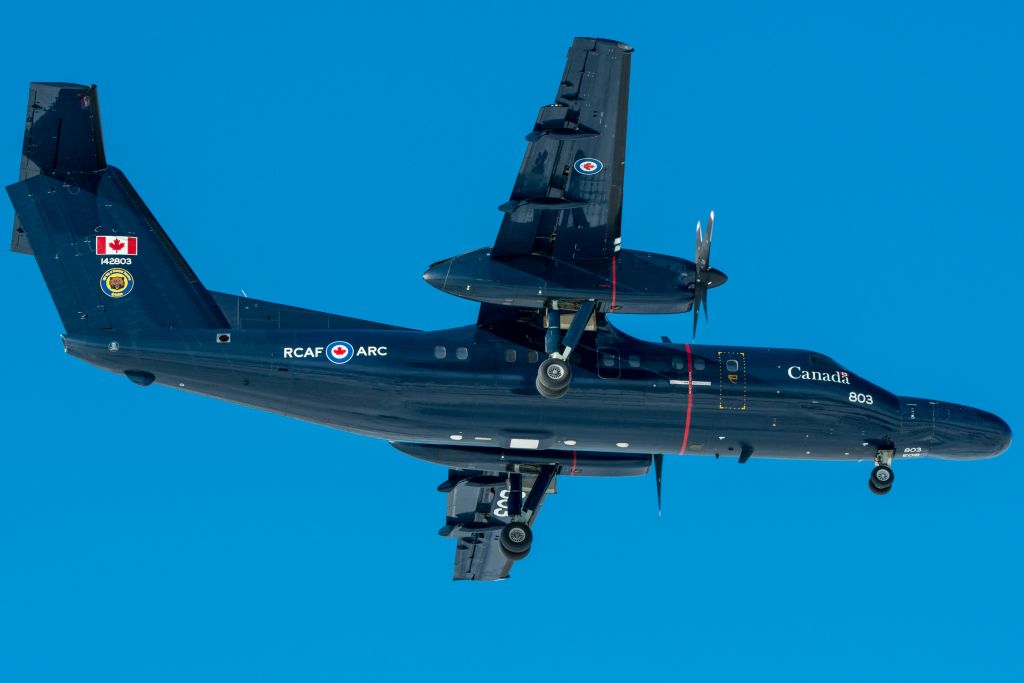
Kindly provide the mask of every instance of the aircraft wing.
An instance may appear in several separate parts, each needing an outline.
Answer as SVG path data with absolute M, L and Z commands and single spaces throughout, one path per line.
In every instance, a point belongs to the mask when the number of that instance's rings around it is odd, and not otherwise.
M 450 469 L 448 480 L 438 488 L 448 492 L 446 522 L 438 534 L 457 540 L 453 577 L 454 580 L 496 581 L 508 578 L 514 562 L 506 557 L 500 546 L 499 536 L 501 529 L 508 520 L 508 490 L 504 481 L 506 473 L 460 470 Z M 536 478 L 524 474 L 523 493 L 528 496 Z M 528 523 L 532 526 L 540 507 L 539 503 Z M 555 485 L 552 478 L 549 490 Z
M 509 201 L 500 207 L 505 214 L 491 254 L 498 258 L 541 253 L 564 260 L 609 258 L 618 249 L 620 240 L 629 76 L 632 47 L 604 39 L 576 38 L 569 50 L 566 66 L 554 103 L 541 109 L 533 130 L 527 137 L 529 143 Z

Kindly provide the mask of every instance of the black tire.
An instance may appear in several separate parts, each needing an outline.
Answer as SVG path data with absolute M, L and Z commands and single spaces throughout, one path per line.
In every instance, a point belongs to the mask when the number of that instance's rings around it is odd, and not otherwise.
M 868 482 L 868 487 L 874 494 L 879 495 L 885 495 L 889 493 L 891 489 L 890 487 L 879 489 L 870 478 Z
M 869 481 L 873 487 L 882 490 L 888 490 L 892 485 L 894 481 L 894 472 L 888 465 L 878 465 L 872 470 Z
M 539 383 L 543 384 L 546 388 L 553 392 L 559 391 L 568 387 L 571 381 L 571 370 L 565 361 L 555 358 L 547 358 L 539 365 L 537 378 Z
M 554 400 L 562 398 L 568 391 L 570 387 L 566 386 L 558 390 L 552 390 L 543 385 L 539 377 L 537 377 L 535 383 L 536 388 L 539 394 L 545 398 Z
M 507 559 L 511 561 L 517 561 L 522 559 L 529 555 L 529 549 L 523 552 L 516 553 L 508 551 L 502 547 L 500 550 L 501 554 Z
M 525 556 L 529 551 L 532 543 L 532 532 L 529 526 L 520 522 L 510 522 L 502 528 L 500 535 L 500 545 L 510 559 L 518 559 Z M 514 554 L 518 558 L 512 558 Z

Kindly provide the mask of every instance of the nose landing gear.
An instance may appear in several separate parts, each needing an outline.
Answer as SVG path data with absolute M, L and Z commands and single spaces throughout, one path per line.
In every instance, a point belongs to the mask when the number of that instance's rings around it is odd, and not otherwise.
M 891 467 L 891 463 L 895 453 L 894 449 L 878 450 L 875 459 L 875 466 L 870 475 L 868 482 L 868 486 L 871 491 L 877 495 L 884 495 L 890 492 L 894 479 L 894 473 Z

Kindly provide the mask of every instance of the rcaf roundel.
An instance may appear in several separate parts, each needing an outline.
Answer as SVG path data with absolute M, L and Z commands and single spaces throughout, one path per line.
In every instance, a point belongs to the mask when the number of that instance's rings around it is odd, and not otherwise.
M 355 355 L 353 346 L 349 343 L 344 341 L 336 341 L 331 343 L 326 347 L 325 354 L 332 363 L 339 364 L 343 364 L 348 362 Z
M 594 175 L 602 171 L 603 165 L 600 160 L 592 158 L 583 158 L 576 161 L 573 168 L 579 173 L 583 175 Z

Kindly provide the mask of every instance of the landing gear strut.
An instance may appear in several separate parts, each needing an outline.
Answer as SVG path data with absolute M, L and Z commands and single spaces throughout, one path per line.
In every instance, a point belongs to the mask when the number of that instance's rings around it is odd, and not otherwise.
M 571 370 L 567 361 L 573 349 L 578 343 L 596 308 L 595 301 L 588 301 L 583 303 L 575 314 L 562 342 L 562 351 L 558 350 L 558 333 L 560 325 L 560 315 L 557 309 L 549 309 L 546 314 L 546 323 L 545 350 L 549 355 L 538 368 L 536 387 L 539 394 L 549 399 L 559 399 L 567 393 L 571 382 Z
M 526 557 L 530 550 L 533 538 L 529 522 L 539 507 L 555 475 L 555 466 L 542 466 L 525 500 L 522 494 L 522 474 L 514 471 L 508 474 L 509 498 L 509 521 L 501 530 L 499 540 L 501 550 L 507 559 L 515 561 Z
M 894 481 L 894 473 L 891 467 L 891 463 L 894 456 L 894 449 L 882 450 L 880 448 L 875 457 L 875 466 L 870 475 L 868 483 L 869 489 L 877 495 L 885 495 L 890 491 Z

